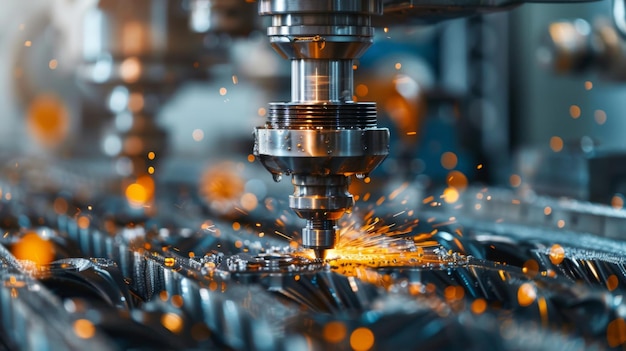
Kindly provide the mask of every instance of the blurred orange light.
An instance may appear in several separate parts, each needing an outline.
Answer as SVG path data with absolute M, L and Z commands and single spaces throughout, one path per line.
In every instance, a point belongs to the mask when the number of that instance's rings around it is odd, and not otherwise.
M 533 259 L 528 259 L 523 265 L 522 269 L 523 273 L 524 273 L 529 276 L 532 277 L 539 273 L 539 266 L 538 262 Z
M 611 206 L 616 209 L 622 209 L 624 206 L 624 199 L 622 195 L 621 194 L 617 194 L 613 196 L 611 200 Z
M 176 334 L 181 332 L 183 328 L 183 322 L 182 318 L 178 315 L 170 312 L 165 314 L 161 317 L 161 324 L 167 329 L 171 332 Z
M 88 228 L 90 223 L 90 219 L 86 216 L 80 216 L 77 221 L 78 227 L 82 229 L 86 229 Z
M 250 193 L 245 193 L 241 198 L 241 204 L 243 208 L 247 211 L 251 211 L 255 209 L 256 208 L 258 204 L 258 200 L 256 196 L 254 194 Z
M 368 95 L 369 90 L 367 86 L 368 85 L 362 84 L 358 84 L 355 89 L 356 95 L 360 97 L 364 97 Z
M 531 305 L 535 301 L 537 296 L 536 291 L 534 287 L 531 283 L 524 283 L 519 287 L 517 295 L 518 297 L 518 302 L 520 306 L 525 307 Z
M 449 170 L 453 169 L 457 166 L 458 160 L 458 159 L 455 153 L 451 152 L 444 152 L 441 157 L 440 161 L 442 166 L 447 169 Z
M 53 203 L 53 207 L 56 213 L 60 215 L 63 214 L 67 213 L 68 209 L 68 205 L 67 201 L 64 198 L 60 197 L 55 199 Z M 0 198 L 1 196 L 1 190 L 0 192 Z
M 86 319 L 79 319 L 74 322 L 73 327 L 75 334 L 79 337 L 83 339 L 87 339 L 92 338 L 95 334 L 96 330 L 95 327 L 92 322 Z
M 519 175 L 515 174 L 514 174 L 510 176 L 509 181 L 511 186 L 514 187 L 518 187 L 521 185 L 522 181 L 521 177 Z
M 345 339 L 347 332 L 347 328 L 342 322 L 334 321 L 327 323 L 324 327 L 323 332 L 323 336 L 325 340 L 331 343 L 337 343 Z
M 575 105 L 571 105 L 569 109 L 570 116 L 575 119 L 579 118 L 581 115 L 581 110 L 579 106 Z
M 181 308 L 183 306 L 184 302 L 184 300 L 182 296 L 180 295 L 174 295 L 173 297 L 172 295 L 171 301 L 172 305 L 177 308 Z
M 444 188 L 443 197 L 443 198 L 446 203 L 453 203 L 457 202 L 460 196 L 458 191 L 454 188 L 449 187 L 445 189 Z
M 487 304 L 485 300 L 481 298 L 477 298 L 479 299 L 474 300 L 471 305 L 471 311 L 475 314 L 481 314 L 485 312 L 487 307 Z
M 350 337 L 350 344 L 352 348 L 356 351 L 362 351 L 371 349 L 374 344 L 375 339 L 374 335 L 371 330 L 365 327 L 360 327 L 353 331 Z
M 601 110 L 596 110 L 594 113 L 594 118 L 597 124 L 601 125 L 605 124 L 607 120 L 607 116 L 605 111 Z
M 138 81 L 141 75 L 142 67 L 140 60 L 136 57 L 129 57 L 123 61 L 120 65 L 120 75 L 123 81 L 127 83 L 133 83 Z
M 38 265 L 45 265 L 54 260 L 55 254 L 53 244 L 49 241 L 40 237 L 40 236 L 35 233 L 27 233 L 20 241 L 13 246 L 12 251 L 13 255 L 18 259 L 31 261 Z
M 550 147 L 554 152 L 558 152 L 562 151 L 564 144 L 562 138 L 561 138 L 557 136 L 553 136 L 550 140 Z
M 610 322 L 607 327 L 607 341 L 610 347 L 614 348 L 615 347 L 622 345 L 626 342 L 626 322 L 623 318 L 619 318 Z
M 57 146 L 66 139 L 69 131 L 69 113 L 66 106 L 61 99 L 56 96 L 49 94 L 44 94 L 36 97 L 29 105 L 26 113 L 27 125 L 29 133 L 32 137 L 43 145 L 50 147 Z
M 456 170 L 448 173 L 446 180 L 449 187 L 451 187 L 455 188 L 459 190 L 464 190 L 468 185 L 468 180 L 466 176 L 461 172 Z
M 549 256 L 550 261 L 554 264 L 557 265 L 561 263 L 564 260 L 565 256 L 565 251 L 563 247 L 558 244 L 554 244 L 550 249 Z
M 464 296 L 465 291 L 464 290 L 461 286 L 449 286 L 444 289 L 444 295 L 446 299 L 446 300 L 450 301 L 461 300 Z
M 606 283 L 608 290 L 611 291 L 615 290 L 618 286 L 619 285 L 619 281 L 616 275 L 614 273 L 607 278 Z
M 136 207 L 142 207 L 148 200 L 148 193 L 146 189 L 141 185 L 137 183 L 131 183 L 126 189 L 125 194 L 128 202 L 131 206 Z
M 128 106 L 130 111 L 134 113 L 136 113 L 140 111 L 144 108 L 144 98 L 143 94 L 135 92 L 134 92 L 130 94 L 129 99 Z

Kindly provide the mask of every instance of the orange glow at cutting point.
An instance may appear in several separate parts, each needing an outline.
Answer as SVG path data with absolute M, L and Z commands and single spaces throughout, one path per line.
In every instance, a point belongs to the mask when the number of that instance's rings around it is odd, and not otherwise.
M 510 185 L 515 188 L 520 186 L 522 182 L 522 180 L 520 176 L 516 174 L 514 174 L 510 176 L 509 181 Z
M 11 251 L 18 260 L 26 260 L 31 261 L 38 265 L 45 265 L 54 260 L 55 253 L 53 244 L 48 240 L 42 238 L 35 233 L 27 233 L 19 242 L 14 245 Z
M 364 327 L 360 327 L 353 331 L 350 337 L 350 344 L 353 350 L 358 351 L 363 351 L 371 349 L 374 344 L 375 339 L 374 335 L 370 329 Z

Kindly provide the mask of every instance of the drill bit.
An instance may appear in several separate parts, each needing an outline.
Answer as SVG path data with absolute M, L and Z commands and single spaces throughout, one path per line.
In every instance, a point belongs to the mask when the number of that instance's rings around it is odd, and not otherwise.
M 314 252 L 315 258 L 320 260 L 324 260 L 326 256 L 326 249 L 321 248 L 317 248 L 312 250 L 314 250 Z

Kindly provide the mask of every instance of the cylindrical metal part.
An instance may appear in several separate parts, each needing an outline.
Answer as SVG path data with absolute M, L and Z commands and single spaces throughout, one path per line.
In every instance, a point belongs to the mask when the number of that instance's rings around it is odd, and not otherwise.
M 294 186 L 294 192 L 289 201 L 290 207 L 300 214 L 304 214 L 300 217 L 313 221 L 322 220 L 335 220 L 339 218 L 347 208 L 351 208 L 354 202 L 352 195 L 348 192 L 348 187 L 350 183 L 350 178 L 342 175 L 336 175 L 320 176 L 295 174 L 292 178 L 292 183 Z
M 353 69 L 351 60 L 322 60 L 301 59 L 297 60 L 292 60 L 292 102 L 318 102 L 322 101 L 337 102 L 343 102 L 352 101 L 353 91 Z
M 299 216 L 307 221 L 302 231 L 302 245 L 307 248 L 326 249 L 334 247 L 339 235 L 339 230 L 337 226 L 337 221 L 345 212 L 353 206 L 354 200 L 348 189 L 350 178 L 342 175 L 316 176 L 295 174 L 291 179 L 294 186 L 294 192 L 289 201 L 290 206 Z
M 307 224 L 302 230 L 302 246 L 306 248 L 323 249 L 332 249 L 336 244 L 339 237 L 339 230 L 336 225 L 336 221 L 323 221 L 322 225 L 317 225 L 312 221 L 307 220 Z

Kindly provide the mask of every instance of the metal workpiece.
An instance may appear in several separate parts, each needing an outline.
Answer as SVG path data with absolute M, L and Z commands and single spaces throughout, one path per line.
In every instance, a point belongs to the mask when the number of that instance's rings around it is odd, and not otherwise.
M 131 302 L 131 295 L 124 282 L 124 278 L 119 270 L 117 263 L 109 259 L 97 258 L 88 259 L 80 258 L 69 258 L 53 262 L 46 266 L 46 269 L 36 274 L 37 278 L 51 290 L 62 289 L 68 289 L 74 296 L 81 297 L 87 296 L 92 298 L 95 294 L 100 301 L 115 307 L 119 309 L 128 310 L 132 307 Z

